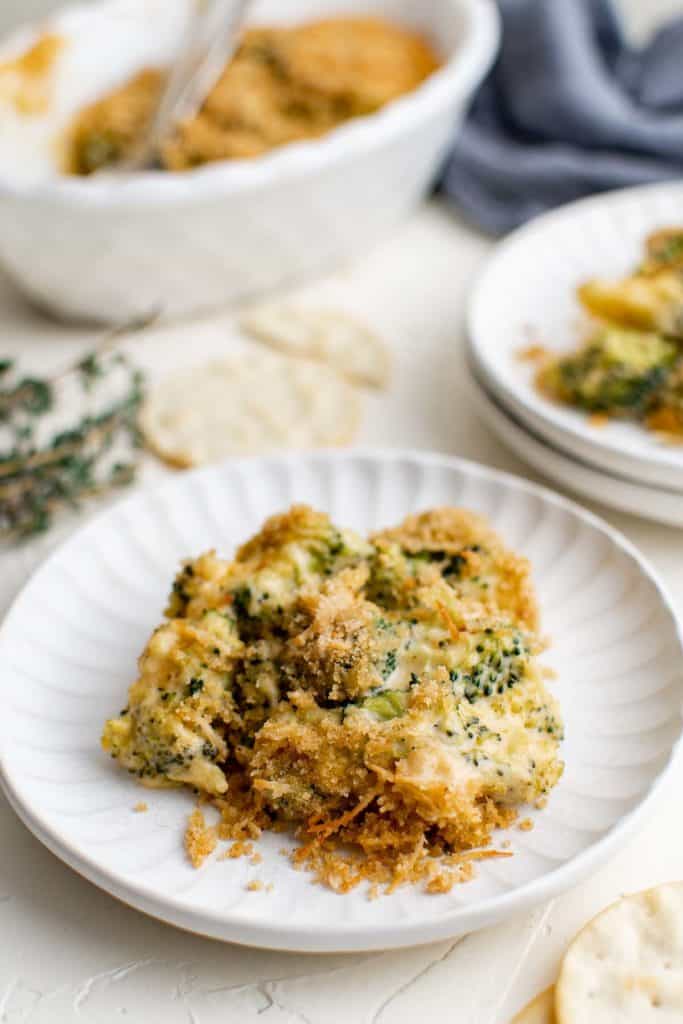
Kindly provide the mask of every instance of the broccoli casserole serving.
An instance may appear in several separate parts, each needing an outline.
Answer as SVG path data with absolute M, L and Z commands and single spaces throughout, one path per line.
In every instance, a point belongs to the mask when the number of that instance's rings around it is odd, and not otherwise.
M 221 812 L 221 822 L 209 839 L 194 814 L 187 838 L 188 851 L 196 864 L 220 837 L 238 843 L 256 838 L 263 829 L 295 831 L 299 841 L 293 859 L 338 891 L 346 891 L 364 879 L 378 887 L 418 881 L 434 892 L 444 891 L 472 874 L 472 860 L 498 853 L 487 847 L 494 828 L 511 824 L 521 804 L 541 805 L 563 771 L 558 749 L 562 736 L 561 716 L 536 659 L 540 649 L 538 613 L 527 562 L 507 549 L 485 521 L 466 511 L 446 507 L 425 512 L 366 539 L 304 505 L 272 518 L 227 562 L 211 551 L 185 563 L 175 579 L 164 623 L 156 629 L 143 652 L 125 711 L 105 724 L 103 747 L 146 787 L 190 786 Z
M 392 100 L 416 88 L 440 63 L 431 46 L 418 34 L 376 17 L 331 18 L 292 27 L 260 27 L 247 30 L 237 51 L 196 116 L 178 126 L 177 132 L 165 145 L 159 159 L 165 169 L 180 171 L 215 160 L 255 157 L 289 142 L 321 136 L 349 119 L 373 113 Z M 165 82 L 163 69 L 147 68 L 78 114 L 67 138 L 66 169 L 75 174 L 87 174 L 131 154 L 147 128 Z
M 550 397 L 600 416 L 637 421 L 671 439 L 683 439 L 683 228 L 669 228 L 658 231 L 647 238 L 642 263 L 633 273 L 616 282 L 591 280 L 578 289 L 579 300 L 594 319 L 594 325 L 576 350 L 560 357 L 542 352 L 537 378 L 540 389 Z

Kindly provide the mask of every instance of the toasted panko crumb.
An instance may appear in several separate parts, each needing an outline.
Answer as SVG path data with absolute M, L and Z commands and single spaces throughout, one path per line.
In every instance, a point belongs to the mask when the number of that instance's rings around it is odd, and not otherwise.
M 369 898 L 375 898 L 382 891 L 389 893 L 406 883 L 423 884 L 426 891 L 431 893 L 444 892 L 474 877 L 474 861 L 511 855 L 510 853 L 487 849 L 472 849 L 450 853 L 445 850 L 442 839 L 431 844 L 425 834 L 424 823 L 416 813 L 407 814 L 395 811 L 393 818 L 370 813 L 343 826 L 333 835 L 317 838 L 294 850 L 290 857 L 295 867 L 305 868 L 313 873 L 314 880 L 340 893 L 347 893 L 363 882 L 370 882 Z M 490 802 L 483 809 L 487 823 L 478 842 L 485 845 L 493 828 L 508 826 L 517 814 L 513 809 L 497 807 Z
M 148 811 L 148 804 L 142 801 L 135 804 L 132 810 L 137 813 L 140 813 Z
M 479 572 L 487 563 L 495 568 L 498 579 L 488 599 L 497 609 L 510 614 L 527 628 L 537 630 L 539 623 L 539 611 L 531 578 L 530 564 L 528 560 L 508 550 L 484 517 L 462 508 L 440 507 L 407 517 L 400 525 L 374 533 L 370 539 L 399 543 L 405 551 L 436 551 L 462 555 L 463 549 L 485 545 L 488 551 L 482 566 L 482 557 L 473 550 L 467 553 L 466 564 Z
M 531 831 L 534 826 L 532 819 L 526 818 L 520 821 L 517 826 L 519 830 L 524 832 Z
M 186 852 L 194 868 L 199 868 L 207 856 L 213 852 L 217 843 L 216 829 L 206 825 L 204 815 L 200 809 L 196 808 L 189 817 L 188 824 L 186 829 L 184 843 Z
M 230 846 L 220 857 L 221 860 L 232 859 L 237 859 L 245 856 L 249 856 L 253 854 L 253 846 L 251 842 L 245 842 L 242 840 L 235 840 Z M 219 836 L 220 834 L 220 827 L 219 829 Z
M 261 863 L 263 859 L 261 854 L 257 851 L 258 852 L 254 852 L 250 859 L 250 863 L 253 865 L 257 865 Z
M 449 892 L 455 884 L 471 879 L 473 875 L 473 868 L 471 864 L 460 866 L 451 872 L 442 870 L 434 873 L 425 886 L 425 891 L 430 894 L 440 894 Z
M 235 841 L 230 848 L 230 856 L 233 858 L 237 858 L 251 855 L 253 851 L 253 845 L 251 842 Z
M 264 890 L 264 884 L 261 880 L 255 879 L 249 882 L 246 887 L 248 891 L 255 892 Z
M 544 360 L 549 354 L 548 349 L 539 343 L 533 342 L 519 349 L 516 354 L 518 359 L 522 361 L 536 362 Z

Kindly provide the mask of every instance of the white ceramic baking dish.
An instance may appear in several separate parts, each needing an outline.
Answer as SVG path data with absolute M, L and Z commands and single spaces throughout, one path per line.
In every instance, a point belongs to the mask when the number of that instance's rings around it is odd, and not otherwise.
M 116 179 L 108 175 L 76 180 L 58 173 L 57 141 L 72 113 L 143 66 L 170 60 L 179 40 L 189 0 L 102 0 L 98 3 L 65 9 L 50 21 L 18 33 L 0 47 L 0 56 L 16 55 L 44 30 L 57 32 L 67 40 L 53 70 L 52 94 L 46 114 L 22 116 L 0 97 L 0 260 L 21 289 L 34 301 L 59 315 L 115 322 L 160 307 L 168 317 L 228 303 L 302 277 L 362 254 L 407 214 L 430 187 L 472 95 L 493 60 L 498 40 L 498 17 L 491 0 L 288 0 L 287 22 L 347 12 L 380 13 L 423 30 L 438 47 L 446 62 L 421 87 L 375 114 L 349 123 L 319 140 L 289 145 L 255 160 L 214 163 L 185 173 L 149 172 Z M 256 0 L 254 21 L 283 21 L 282 0 Z

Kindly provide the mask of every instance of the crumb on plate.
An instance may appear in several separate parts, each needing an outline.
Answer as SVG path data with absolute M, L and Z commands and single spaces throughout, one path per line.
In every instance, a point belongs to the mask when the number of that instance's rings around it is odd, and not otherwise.
M 217 843 L 216 829 L 212 826 L 207 826 L 203 813 L 197 808 L 190 814 L 185 834 L 185 849 L 193 867 L 197 868 L 201 866 L 206 857 L 212 853 Z

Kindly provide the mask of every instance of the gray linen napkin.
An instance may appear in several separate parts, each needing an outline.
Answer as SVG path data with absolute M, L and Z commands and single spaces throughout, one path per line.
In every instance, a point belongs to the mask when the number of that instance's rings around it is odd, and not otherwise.
M 610 0 L 498 0 L 503 26 L 501 50 L 497 62 L 478 93 L 454 152 L 446 164 L 439 186 L 471 222 L 493 234 L 501 234 L 549 208 L 593 192 L 680 177 L 683 173 L 683 17 L 663 27 L 643 49 L 630 47 Z

